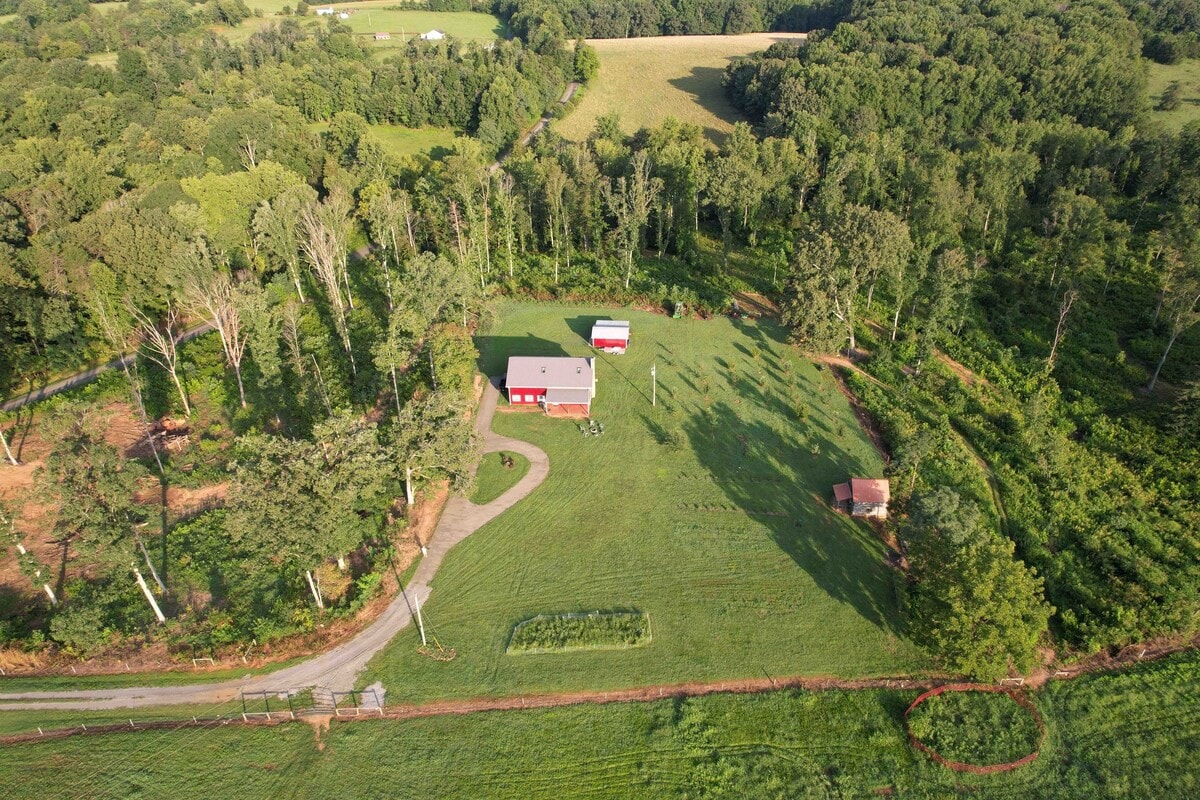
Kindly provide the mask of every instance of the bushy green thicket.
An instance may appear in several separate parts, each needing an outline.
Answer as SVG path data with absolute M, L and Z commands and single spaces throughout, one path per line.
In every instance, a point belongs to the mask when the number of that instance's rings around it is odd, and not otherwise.
M 907 719 L 910 732 L 923 743 L 947 759 L 968 764 L 983 766 L 1014 762 L 1036 751 L 1041 744 L 1041 733 L 1033 714 L 1005 693 L 950 691 L 929 698 L 912 710 Z
M 581 649 L 603 649 L 632 647 L 648 643 L 650 636 L 649 618 L 645 614 L 638 612 L 594 612 L 585 614 L 568 614 L 536 617 L 519 623 L 514 629 L 507 648 L 509 653 L 559 651 Z

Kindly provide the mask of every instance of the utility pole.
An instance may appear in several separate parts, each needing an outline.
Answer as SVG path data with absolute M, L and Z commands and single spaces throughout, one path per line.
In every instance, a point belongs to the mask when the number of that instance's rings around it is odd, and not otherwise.
M 653 364 L 651 369 L 652 383 L 652 406 L 656 406 L 656 364 L 657 363 Z
M 413 597 L 417 622 L 423 647 L 427 645 L 426 637 L 423 625 L 423 621 L 421 615 L 419 597 L 414 593 Z

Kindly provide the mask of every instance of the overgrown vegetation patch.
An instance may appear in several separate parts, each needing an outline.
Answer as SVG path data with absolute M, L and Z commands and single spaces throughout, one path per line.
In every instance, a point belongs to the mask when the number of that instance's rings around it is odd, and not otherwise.
M 1043 734 L 1040 718 L 1030 703 L 1019 701 L 1017 695 L 1002 691 L 985 691 L 975 688 L 940 687 L 943 691 L 935 690 L 918 698 L 906 714 L 909 731 L 915 744 L 941 764 L 963 771 L 998 771 L 1022 765 L 1036 758 Z
M 508 654 L 531 654 L 580 650 L 623 649 L 648 645 L 652 639 L 649 615 L 638 611 L 604 612 L 595 611 L 588 613 L 571 613 L 552 615 L 539 615 L 515 625 L 507 650 Z

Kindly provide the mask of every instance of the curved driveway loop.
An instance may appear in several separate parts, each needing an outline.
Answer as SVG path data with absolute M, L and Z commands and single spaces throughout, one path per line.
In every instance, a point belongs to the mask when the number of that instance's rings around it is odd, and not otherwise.
M 475 427 L 484 442 L 482 452 L 510 451 L 525 455 L 531 466 L 526 474 L 516 485 L 494 501 L 480 507 L 457 495 L 448 501 L 434 534 L 412 580 L 380 616 L 351 639 L 300 664 L 264 675 L 212 684 L 48 692 L 0 693 L 0 710 L 24 708 L 99 709 L 177 704 L 216 705 L 236 698 L 241 691 L 268 691 L 318 686 L 337 691 L 349 691 L 369 660 L 413 620 L 411 597 L 424 604 L 430 595 L 430 584 L 448 550 L 525 497 L 544 481 L 550 468 L 546 453 L 532 444 L 493 433 L 490 428 L 500 393 L 492 381 L 486 384 Z

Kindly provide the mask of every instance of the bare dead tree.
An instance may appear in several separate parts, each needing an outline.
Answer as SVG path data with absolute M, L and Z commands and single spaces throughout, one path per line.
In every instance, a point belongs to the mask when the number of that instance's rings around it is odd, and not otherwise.
M 132 399 L 142 421 L 147 441 L 153 454 L 162 480 L 166 480 L 165 469 L 161 459 L 145 407 L 141 390 L 141 385 L 136 373 L 137 367 L 136 359 L 124 356 L 126 352 L 137 348 L 132 329 L 119 318 L 101 297 L 94 295 L 91 301 L 91 308 L 94 316 L 111 347 L 120 354 L 120 362 L 130 387 Z
M 1060 305 L 1058 321 L 1056 327 L 1053 340 L 1052 348 L 1047 361 L 1047 372 L 1053 371 L 1056 360 L 1058 348 L 1066 333 L 1066 323 L 1075 302 L 1078 298 L 1078 292 L 1073 288 L 1067 290 L 1064 294 Z
M 257 167 L 257 141 L 246 136 L 239 146 L 239 153 L 243 167 L 248 170 Z
M 245 408 L 247 404 L 241 370 L 241 364 L 246 351 L 248 335 L 244 327 L 235 289 L 229 276 L 221 271 L 213 271 L 206 274 L 198 271 L 189 277 L 185 286 L 185 296 L 191 312 L 207 320 L 219 334 L 227 364 L 234 370 L 238 387 L 241 407 Z
M 326 202 L 309 204 L 301 212 L 301 249 L 325 291 L 335 311 L 335 324 L 349 359 L 352 373 L 357 375 L 348 327 L 347 310 L 353 308 L 352 301 L 349 297 L 349 286 L 347 266 L 347 224 L 349 207 L 345 200 L 331 196 Z M 344 279 L 348 297 L 342 297 L 342 285 Z
M 125 307 L 134 322 L 135 329 L 145 348 L 146 355 L 170 374 L 179 394 L 186 415 L 190 417 L 191 411 L 189 400 L 178 375 L 178 325 L 180 317 L 178 308 L 169 302 L 161 327 L 126 298 Z
M 20 461 L 15 457 L 10 448 L 7 437 L 3 429 L 0 427 L 0 444 L 2 444 L 5 454 L 6 460 L 13 466 L 20 466 Z

